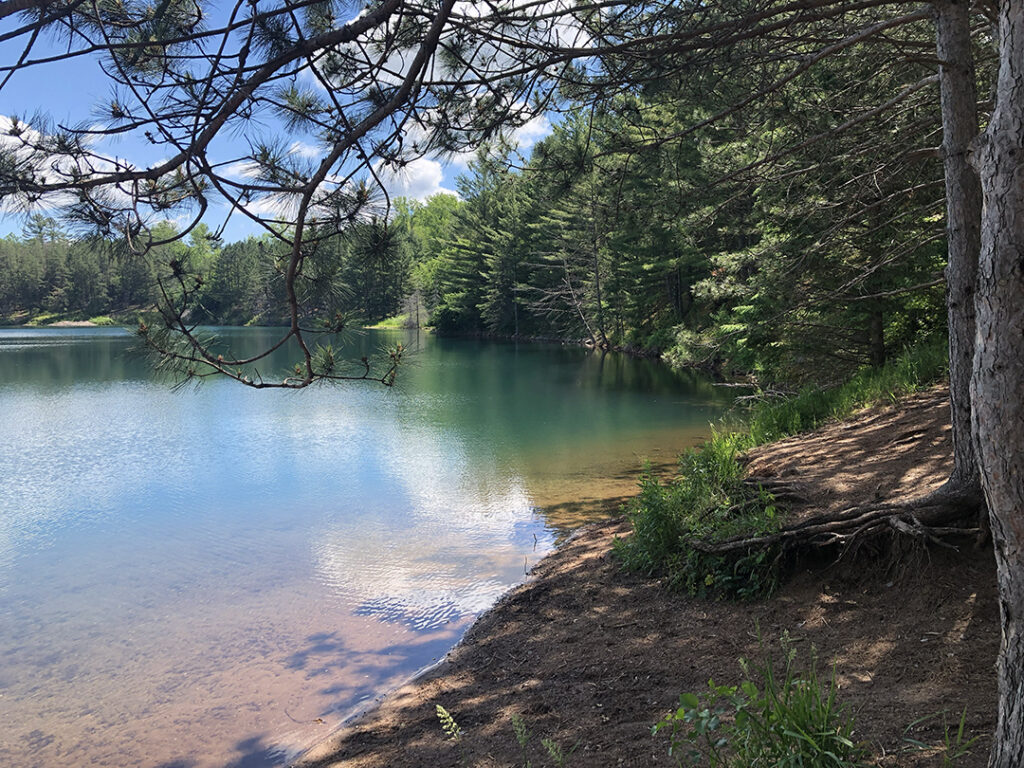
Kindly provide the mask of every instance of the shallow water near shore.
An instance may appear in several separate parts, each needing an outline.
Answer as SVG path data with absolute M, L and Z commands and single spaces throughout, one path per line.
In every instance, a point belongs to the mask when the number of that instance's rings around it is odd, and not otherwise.
M 91 765 L 191 768 L 279 765 L 331 730 L 343 717 L 444 655 L 471 622 L 546 553 L 559 535 L 590 516 L 613 510 L 632 490 L 642 460 L 669 466 L 678 450 L 705 437 L 728 397 L 696 378 L 677 376 L 656 363 L 565 347 L 444 340 L 414 332 L 366 331 L 332 342 L 353 359 L 400 340 L 412 351 L 394 390 L 362 382 L 295 392 L 256 392 L 222 380 L 176 390 L 134 352 L 135 340 L 120 329 L 0 330 L 0 722 L 0 761 L 10 768 Z M 254 349 L 280 333 L 272 329 L 217 329 L 235 348 Z M 283 349 L 274 364 L 285 367 L 295 355 Z

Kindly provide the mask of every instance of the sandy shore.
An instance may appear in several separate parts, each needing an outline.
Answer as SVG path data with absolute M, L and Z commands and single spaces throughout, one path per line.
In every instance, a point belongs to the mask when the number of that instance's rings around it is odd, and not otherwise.
M 786 631 L 806 664 L 815 655 L 823 666 L 835 665 L 843 700 L 857 716 L 857 737 L 869 743 L 884 766 L 942 765 L 938 753 L 911 750 L 906 736 L 936 745 L 942 742 L 943 715 L 952 723 L 966 707 L 968 730 L 983 736 L 961 766 L 983 766 L 995 715 L 994 660 L 1000 640 L 992 561 L 988 551 L 935 552 L 903 562 L 899 572 L 887 572 L 869 558 L 853 564 L 805 564 L 770 600 L 752 603 L 709 603 L 670 593 L 654 580 L 622 572 L 610 549 L 615 537 L 628 535 L 628 524 L 617 520 L 588 526 L 540 564 L 531 578 L 482 616 L 442 664 L 386 697 L 381 704 L 309 751 L 296 765 L 352 768 L 456 765 L 491 766 L 553 765 L 540 741 L 551 738 L 569 752 L 571 766 L 669 766 L 666 738 L 651 735 L 651 726 L 671 708 L 681 692 L 703 690 L 710 677 L 723 684 L 740 681 L 739 658 L 759 655 L 757 631 L 774 646 Z M 942 481 L 949 466 L 950 445 L 944 391 L 936 390 L 909 400 L 897 409 L 867 413 L 852 421 L 758 450 L 751 458 L 760 475 L 770 471 L 802 483 L 810 509 L 925 491 Z M 435 713 L 439 704 L 451 712 L 465 733 L 458 745 L 444 738 Z M 513 733 L 512 716 L 520 716 L 532 734 L 524 754 Z M 911 723 L 929 714 L 937 716 L 908 732 Z

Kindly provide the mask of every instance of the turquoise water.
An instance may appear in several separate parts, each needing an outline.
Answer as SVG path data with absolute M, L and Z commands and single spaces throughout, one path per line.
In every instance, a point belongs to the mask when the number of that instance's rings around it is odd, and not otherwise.
M 280 765 L 386 690 L 443 656 L 477 614 L 517 581 L 567 527 L 627 495 L 643 457 L 668 463 L 676 451 L 702 437 L 724 404 L 714 388 L 646 361 L 567 348 L 443 340 L 413 332 L 368 331 L 337 341 L 354 359 L 400 339 L 413 351 L 394 389 L 358 382 L 297 392 L 253 391 L 223 380 L 175 389 L 134 352 L 135 339 L 120 329 L 0 330 L 0 723 L 0 763 L 11 768 L 85 765 L 187 767 Z M 235 348 L 254 349 L 278 332 L 265 329 L 220 329 Z M 274 363 L 286 368 L 294 356 L 283 350 Z

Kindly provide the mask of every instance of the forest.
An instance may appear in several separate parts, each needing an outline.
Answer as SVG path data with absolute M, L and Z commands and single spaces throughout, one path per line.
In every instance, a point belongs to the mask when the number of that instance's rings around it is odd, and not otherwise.
M 953 469 L 936 492 L 842 509 L 829 520 L 770 531 L 721 529 L 719 538 L 671 529 L 669 561 L 768 557 L 770 546 L 843 541 L 879 527 L 921 540 L 965 535 L 957 519 L 991 532 L 1002 620 L 998 717 L 990 765 L 1011 768 L 1024 762 L 1024 528 L 1024 431 L 1020 395 L 1024 374 L 1024 272 L 1019 250 L 1024 209 L 1019 160 L 1024 148 L 1024 9 L 1019 2 L 828 0 L 697 2 L 369 2 L 357 10 L 329 0 L 252 4 L 210 17 L 196 2 L 52 4 L 47 0 L 9 0 L 0 11 L 21 21 L 7 36 L 25 43 L 24 54 L 4 69 L 11 75 L 98 53 L 113 90 L 88 121 L 71 126 L 41 118 L 4 117 L 0 156 L 0 202 L 30 215 L 24 231 L 0 249 L 0 312 L 11 322 L 157 312 L 139 317 L 139 334 L 162 364 L 187 378 L 219 376 L 253 389 L 295 389 L 356 378 L 391 384 L 403 350 L 392 350 L 388 372 L 342 370 L 322 334 L 383 321 L 431 326 L 441 335 L 558 340 L 647 354 L 782 390 L 839 383 L 916 349 L 947 347 Z M 463 160 L 456 192 L 419 201 L 393 196 L 388 183 L 418 160 Z M 255 355 L 224 352 L 196 328 L 217 323 L 277 325 L 281 334 Z M 211 210 L 250 220 L 261 236 L 223 243 Z M 298 345 L 301 361 L 277 379 L 253 368 L 287 343 Z M 156 147 L 145 162 L 105 152 L 101 141 L 129 135 Z M 542 115 L 553 132 L 524 153 L 511 140 L 517 128 Z M 693 476 L 718 455 L 736 483 L 736 444 L 693 458 Z M 53 53 L 33 50 L 41 32 L 54 32 L 68 47 Z M 744 488 L 725 514 L 757 505 L 763 491 Z M 667 492 L 652 480 L 644 494 L 648 508 L 661 509 Z M 59 207 L 62 223 L 36 211 Z
M 930 64 L 899 53 L 879 62 L 874 40 L 829 60 L 807 78 L 699 133 L 687 130 L 694 120 L 725 108 L 748 83 L 742 67 L 715 65 L 684 82 L 658 81 L 598 104 L 571 106 L 526 157 L 500 138 L 477 150 L 458 180 L 458 195 L 440 194 L 421 201 L 377 198 L 363 215 L 308 245 L 301 282 L 303 316 L 312 323 L 372 324 L 401 314 L 408 325 L 433 326 L 439 334 L 556 339 L 665 357 L 672 365 L 701 367 L 729 376 L 750 374 L 765 382 L 834 381 L 863 365 L 881 366 L 895 352 L 946 333 L 943 165 L 933 144 L 941 132 Z M 185 264 L 201 286 L 188 316 L 192 323 L 287 325 L 284 279 L 288 245 L 271 234 L 223 244 L 205 224 L 144 256 L 133 256 L 117 238 L 71 238 L 54 220 L 36 213 L 18 237 L 0 242 L 0 313 L 9 319 L 43 312 L 85 318 L 144 308 L 158 299 L 158 280 L 172 262 Z M 902 48 L 917 50 L 930 45 L 928 21 L 903 31 Z M 171 239 L 171 224 L 163 223 L 157 239 Z

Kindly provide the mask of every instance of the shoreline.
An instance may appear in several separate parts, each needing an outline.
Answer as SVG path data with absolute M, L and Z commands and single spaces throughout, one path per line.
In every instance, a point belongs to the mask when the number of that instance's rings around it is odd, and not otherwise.
M 560 552 L 592 528 L 599 528 L 622 520 L 617 517 L 588 523 L 577 528 L 563 539 L 558 541 L 530 570 L 525 580 L 509 589 L 499 597 L 495 603 L 475 617 L 457 641 L 444 656 L 418 670 L 396 687 L 380 694 L 370 702 L 358 705 L 348 712 L 333 730 L 287 763 L 287 768 L 305 768 L 318 765 L 328 756 L 333 741 L 348 730 L 357 727 L 363 719 L 370 717 L 389 699 L 407 688 L 412 688 L 443 676 L 453 664 L 453 658 L 467 642 L 476 628 L 484 621 L 492 618 L 492 614 L 500 613 L 502 606 L 519 592 L 529 587 L 533 581 L 540 577 L 540 572 L 546 563 L 559 556 Z
M 730 380 L 712 366 L 698 365 L 675 369 L 663 359 L 663 350 L 639 347 L 630 344 L 601 346 L 588 339 L 577 339 L 552 336 L 510 335 L 485 333 L 439 334 L 433 326 L 395 326 L 378 323 L 377 324 L 357 326 L 357 330 L 403 331 L 429 334 L 441 339 L 459 339 L 511 343 L 533 344 L 580 348 L 604 354 L 614 353 L 637 359 L 650 360 L 664 365 L 672 370 L 692 371 L 719 381 Z M 27 316 L 20 322 L 0 322 L 0 329 L 33 328 L 60 328 L 134 326 L 135 321 L 125 322 L 97 323 L 90 320 L 59 320 L 54 322 L 36 323 L 33 318 Z M 218 327 L 233 328 L 268 327 L 286 327 L 282 320 L 282 324 L 210 324 Z M 129 310 L 137 314 L 139 310 Z M 124 313 L 114 312 L 119 315 Z
M 15 324 L 6 324 L 0 325 L 0 329 L 12 329 L 33 328 L 37 329 L 56 328 L 103 327 L 113 327 L 111 326 L 106 326 L 87 320 L 76 321 L 74 320 L 62 320 L 51 323 L 37 324 L 30 322 Z
M 605 347 L 595 344 L 591 339 L 547 336 L 492 334 L 484 332 L 452 334 L 439 334 L 433 326 L 405 326 L 378 323 L 356 326 L 355 330 L 411 331 L 427 334 L 446 339 L 459 339 L 577 347 L 600 352 L 614 352 L 640 359 L 648 359 L 663 362 L 661 350 L 648 349 L 629 345 L 612 345 Z M 94 322 L 90 320 L 71 320 L 65 319 L 43 323 L 37 323 L 34 317 L 26 314 L 21 322 L 0 322 L 0 329 L 29 327 L 42 328 L 101 327 L 107 325 L 123 325 L 118 322 L 107 324 Z M 230 328 L 271 327 L 287 328 L 287 324 L 283 319 L 280 323 L 262 324 L 209 323 L 212 326 Z M 137 310 L 114 311 L 112 316 L 141 311 Z M 710 371 L 700 368 L 693 368 L 710 375 Z M 11 317 L 5 319 L 10 321 Z
M 680 693 L 705 690 L 709 678 L 730 685 L 740 680 L 739 658 L 759 655 L 758 631 L 773 645 L 787 632 L 805 664 L 813 653 L 823 666 L 835 666 L 841 697 L 857 716 L 856 737 L 870 744 L 880 767 L 937 765 L 939 751 L 908 751 L 906 737 L 941 746 L 944 711 L 965 715 L 969 735 L 983 735 L 971 754 L 957 763 L 962 768 L 986 765 L 987 738 L 994 726 L 995 678 L 992 664 L 1000 640 L 992 561 L 986 553 L 940 551 L 907 563 L 899 575 L 867 563 L 839 567 L 823 562 L 799 569 L 771 599 L 750 603 L 709 603 L 670 592 L 655 580 L 621 571 L 609 548 L 614 537 L 628 534 L 628 524 L 620 518 L 583 526 L 536 565 L 527 579 L 478 617 L 447 656 L 352 717 L 289 764 L 295 768 L 366 768 L 463 764 L 488 768 L 551 763 L 539 741 L 547 738 L 573 751 L 571 766 L 670 766 L 666 740 L 651 737 L 651 726 L 673 706 Z M 871 440 L 891 444 L 912 429 L 921 435 L 912 450 L 899 449 L 907 466 L 923 467 L 924 475 L 895 474 L 883 493 L 896 494 L 942 480 L 948 463 L 948 428 L 941 425 L 944 397 L 931 391 L 893 409 L 875 409 L 851 421 L 759 448 L 751 459 L 790 477 L 793 467 L 804 467 L 807 484 L 822 483 L 820 501 L 842 505 L 879 484 L 872 463 L 859 479 L 838 475 L 831 463 L 848 461 L 844 451 L 861 452 Z M 465 733 L 458 745 L 444 738 L 436 714 L 437 704 L 448 710 Z M 869 458 L 888 474 L 892 454 L 873 444 Z M 514 716 L 535 735 L 523 750 L 512 730 Z M 828 462 L 815 455 L 820 449 L 833 452 Z
M 345 716 L 335 729 L 286 764 L 288 768 L 317 768 L 335 756 L 337 740 L 358 728 L 391 700 L 407 691 L 412 691 L 442 679 L 459 666 L 461 654 L 473 652 L 465 649 L 473 644 L 476 634 L 484 634 L 489 623 L 500 623 L 507 605 L 517 600 L 523 592 L 528 592 L 536 581 L 543 578 L 546 569 L 557 568 L 566 549 L 589 533 L 604 530 L 609 526 L 622 527 L 624 518 L 618 517 L 587 523 L 574 530 L 532 567 L 526 579 L 508 590 L 491 606 L 476 617 L 459 639 L 443 657 L 419 670 L 398 686 L 379 695 L 371 703 L 357 706 Z

